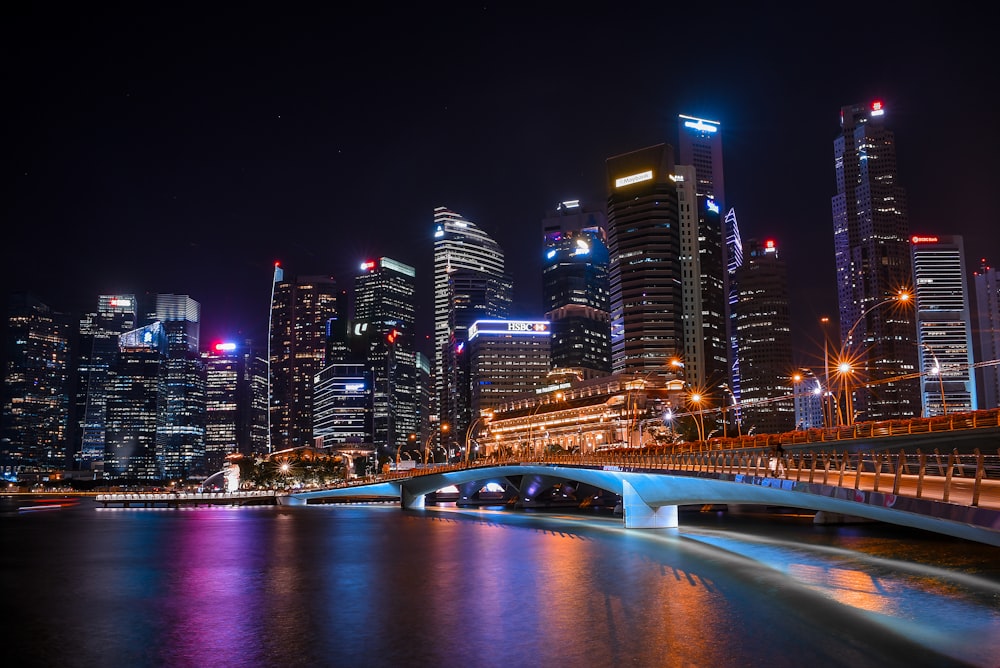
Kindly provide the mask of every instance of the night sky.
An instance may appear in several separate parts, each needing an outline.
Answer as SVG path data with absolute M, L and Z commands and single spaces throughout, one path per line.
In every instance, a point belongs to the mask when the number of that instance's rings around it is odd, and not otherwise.
M 748 3 L 533 3 L 428 3 L 405 9 L 381 2 L 339 11 L 276 13 L 289 5 L 237 6 L 216 14 L 172 4 L 137 3 L 93 12 L 38 4 L 6 12 L 2 22 L 6 180 L 0 288 L 32 291 L 58 311 L 94 310 L 98 293 L 187 293 L 202 304 L 202 340 L 264 338 L 273 263 L 279 260 L 289 276 L 331 273 L 349 290 L 361 260 L 385 255 L 418 269 L 420 333 L 431 333 L 433 207 L 445 205 L 477 223 L 500 242 L 515 282 L 515 317 L 540 317 L 541 219 L 566 198 L 604 207 L 606 158 L 661 142 L 676 143 L 679 112 L 722 122 L 727 204 L 735 207 L 744 237 L 773 237 L 789 266 L 795 342 L 800 355 L 814 356 L 820 348 L 818 318 L 836 312 L 830 197 L 834 194 L 833 151 L 841 106 L 881 98 L 897 140 L 900 179 L 908 194 L 911 232 L 963 235 L 970 273 L 982 257 L 1000 263 L 995 195 L 999 178 L 997 39 L 991 26 L 952 3 L 929 12 L 916 3 L 855 5 L 800 3 L 787 11 Z

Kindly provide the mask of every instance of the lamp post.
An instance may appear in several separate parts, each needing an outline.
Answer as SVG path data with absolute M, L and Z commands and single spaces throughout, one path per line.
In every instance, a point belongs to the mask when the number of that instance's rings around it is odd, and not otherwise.
M 856 329 L 869 313 L 882 306 L 893 302 L 906 303 L 910 300 L 911 295 L 901 289 L 898 293 L 876 303 L 864 310 L 849 330 L 842 343 L 839 356 L 836 362 L 836 366 L 841 376 L 842 388 L 846 395 L 847 411 L 844 421 L 848 426 L 854 424 L 853 408 L 851 395 L 853 391 L 849 386 L 847 378 L 853 371 L 853 365 L 847 357 L 848 348 L 853 345 L 852 337 Z M 838 412 L 840 403 L 838 399 Z
M 442 423 L 439 428 L 432 430 L 425 441 L 423 462 L 425 466 L 428 462 L 430 450 L 429 447 L 431 441 L 437 433 L 447 433 L 449 426 L 447 423 Z
M 704 441 L 703 404 L 704 398 L 699 392 L 695 392 L 690 395 L 690 401 L 698 407 L 698 414 L 696 420 L 696 425 L 699 437 L 699 441 Z
M 825 316 L 820 318 L 820 321 L 824 337 L 824 359 L 825 385 L 822 400 L 823 402 L 822 407 L 824 427 L 833 426 L 832 394 L 830 388 L 829 342 L 829 335 L 827 331 L 827 326 L 831 319 Z
M 492 415 L 479 415 L 473 422 L 467 430 L 465 442 L 465 463 L 468 464 L 470 459 L 470 446 L 472 439 L 472 435 L 477 425 L 485 419 L 487 423 Z

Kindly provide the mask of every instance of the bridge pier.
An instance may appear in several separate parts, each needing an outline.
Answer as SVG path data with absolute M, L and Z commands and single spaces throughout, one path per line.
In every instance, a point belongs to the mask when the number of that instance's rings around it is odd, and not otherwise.
M 627 528 L 678 528 L 678 505 L 667 505 L 652 507 L 645 502 L 628 480 L 622 480 L 623 487 L 622 502 L 625 526 Z
M 402 509 L 424 509 L 426 497 L 424 494 L 415 494 L 410 492 L 405 485 L 400 485 L 400 500 Z

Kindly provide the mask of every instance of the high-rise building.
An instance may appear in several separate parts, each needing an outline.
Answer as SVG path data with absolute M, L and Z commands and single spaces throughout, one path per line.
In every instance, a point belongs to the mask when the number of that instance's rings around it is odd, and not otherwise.
M 434 297 L 435 395 L 438 422 L 450 425 L 449 438 L 461 433 L 471 424 L 471 382 L 467 355 L 463 354 L 468 337 L 468 329 L 477 319 L 507 319 L 512 301 L 513 284 L 510 276 L 505 273 L 504 253 L 498 243 L 477 225 L 445 207 L 437 207 L 434 211 Z
M 854 383 L 863 382 L 868 389 L 856 392 L 853 403 L 858 419 L 879 420 L 917 416 L 920 410 L 918 386 L 908 375 L 917 371 L 917 349 L 913 313 L 896 302 L 889 306 L 891 296 L 912 288 L 905 192 L 898 182 L 894 134 L 885 126 L 886 108 L 879 102 L 842 107 L 840 118 L 841 132 L 834 142 L 834 169 L 837 194 L 832 197 L 835 260 L 842 350 L 855 361 Z M 846 422 L 853 423 L 856 415 L 847 415 Z
M 167 480 L 183 480 L 194 474 L 212 474 L 222 466 L 206 471 L 205 414 L 205 367 L 199 352 L 200 330 L 200 303 L 187 295 L 157 294 L 151 320 L 160 322 L 167 340 L 168 353 L 160 368 L 163 383 L 156 443 L 156 453 L 160 476 Z
M 609 303 L 608 255 L 604 213 L 587 210 L 575 200 L 559 203 L 554 214 L 543 220 L 544 256 L 542 274 L 542 295 L 545 318 L 551 322 L 551 364 L 553 369 L 564 371 L 583 380 L 611 374 Z
M 480 320 L 470 326 L 468 352 L 473 377 L 472 410 L 474 415 L 479 416 L 484 411 L 495 408 L 512 397 L 536 390 L 544 385 L 550 368 L 550 323 L 546 321 Z
M 372 373 L 367 363 L 336 362 L 327 366 L 317 374 L 315 381 L 314 438 L 321 439 L 324 446 L 339 443 L 370 443 L 373 430 L 372 422 L 373 392 Z
M 224 342 L 201 354 L 205 370 L 205 469 L 209 474 L 219 471 L 225 466 L 227 457 L 234 454 L 249 455 L 266 453 L 266 395 L 254 391 L 265 382 L 264 360 L 255 354 L 249 344 L 241 345 L 231 342 Z
M 80 320 L 76 375 L 77 388 L 74 394 L 74 401 L 72 422 L 75 466 L 83 470 L 93 469 L 103 460 L 105 452 L 105 430 L 106 396 L 109 379 L 109 369 L 116 363 L 119 353 L 119 336 L 136 328 L 138 309 L 135 295 L 131 294 L 99 295 L 97 311 L 83 315 Z
M 734 208 L 730 208 L 724 220 L 726 238 L 727 276 L 726 288 L 728 301 L 727 310 L 727 334 L 729 338 L 729 356 L 731 391 L 734 401 L 738 404 L 740 396 L 740 375 L 738 351 L 738 345 L 733 324 L 733 310 L 738 301 L 738 291 L 734 283 L 735 272 L 743 265 L 743 251 L 740 230 Z
M 978 408 L 973 367 L 973 354 L 968 291 L 966 285 L 966 270 L 962 237 L 939 235 L 912 235 L 912 263 L 916 308 L 917 340 L 919 346 L 921 399 L 924 415 L 929 417 L 954 412 L 966 412 Z
M 412 434 L 417 434 L 419 428 L 417 383 L 415 363 L 415 268 L 387 257 L 362 263 L 361 272 L 355 279 L 355 322 L 367 326 L 368 334 L 367 361 L 373 384 L 373 443 L 378 447 L 390 446 L 397 449 Z
M 699 337 L 703 340 L 704 358 L 701 371 L 705 377 L 700 383 L 713 387 L 730 382 L 730 335 L 727 311 L 730 297 L 728 283 L 732 267 L 727 252 L 733 242 L 738 243 L 738 230 L 724 229 L 721 212 L 727 204 L 725 194 L 721 124 L 715 121 L 679 114 L 678 149 L 678 164 L 694 166 L 695 180 L 698 252 L 698 277 L 700 293 L 701 329 Z M 735 215 L 731 220 L 735 224 Z
M 746 242 L 743 264 L 734 275 L 738 296 L 734 314 L 735 330 L 742 367 L 741 380 L 740 418 L 744 433 L 755 427 L 758 432 L 777 433 L 789 431 L 795 427 L 795 407 L 792 395 L 793 362 L 788 295 L 788 279 L 786 264 L 779 256 L 776 242 L 751 239 Z
M 678 207 L 678 191 L 674 181 L 675 169 L 672 147 L 665 143 L 608 158 L 608 230 L 612 371 L 616 374 L 634 374 L 668 370 L 670 360 L 684 351 L 682 312 L 681 234 Z
M 1000 344 L 1000 273 L 996 268 L 989 266 L 984 258 L 981 262 L 980 269 L 974 275 L 975 292 L 977 308 L 978 330 L 977 335 L 978 351 L 977 360 L 981 363 L 976 374 L 980 408 L 991 408 L 1000 407 Z
M 338 291 L 335 278 L 330 276 L 305 276 L 285 281 L 283 269 L 276 267 L 271 313 L 269 357 L 270 377 L 270 451 L 313 445 L 313 386 L 316 374 L 326 366 L 325 361 L 329 323 L 337 314 Z
M 162 479 L 157 460 L 156 443 L 158 421 L 163 407 L 163 389 L 161 365 L 168 355 L 167 337 L 160 321 L 122 334 L 119 338 L 119 354 L 109 371 L 106 398 L 104 474 L 109 480 L 133 483 L 148 483 Z
M 685 379 L 691 386 L 706 389 L 706 340 L 702 335 L 704 328 L 703 316 L 701 256 L 699 252 L 699 220 L 698 209 L 699 201 L 696 190 L 696 172 L 692 165 L 676 165 L 673 179 L 677 188 L 681 251 L 679 259 L 681 277 L 683 348 L 678 354 L 683 358 Z
M 71 369 L 71 351 L 73 327 L 67 315 L 53 311 L 35 296 L 28 293 L 12 293 L 8 300 L 5 366 L 3 370 L 2 409 L 0 420 L 0 466 L 5 477 L 15 477 L 19 471 L 30 470 L 40 471 L 63 470 L 69 466 L 69 400 Z

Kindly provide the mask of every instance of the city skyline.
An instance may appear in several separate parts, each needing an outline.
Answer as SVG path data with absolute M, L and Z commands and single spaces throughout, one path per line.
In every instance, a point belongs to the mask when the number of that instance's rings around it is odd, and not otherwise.
M 222 28 L 210 17 L 108 15 L 11 18 L 9 83 L 23 102 L 4 112 L 14 135 L 12 161 L 16 176 L 0 283 L 7 291 L 30 290 L 57 311 L 93 311 L 98 294 L 158 292 L 189 295 L 203 305 L 203 340 L 264 340 L 273 263 L 278 260 L 291 276 L 332 273 L 347 290 L 362 260 L 388 256 L 415 267 L 420 314 L 432 301 L 433 209 L 442 205 L 477 223 L 502 246 L 514 279 L 514 318 L 541 318 L 542 220 L 567 198 L 604 206 L 606 159 L 662 142 L 675 145 L 678 114 L 717 119 L 723 132 L 728 206 L 735 207 L 744 237 L 776 238 L 789 265 L 794 345 L 799 352 L 820 350 L 818 317 L 837 313 L 830 198 L 834 195 L 832 146 L 842 106 L 881 98 L 897 141 L 901 185 L 907 192 L 912 233 L 963 235 L 971 266 L 1000 263 L 1000 244 L 986 199 L 999 134 L 990 117 L 997 92 L 974 83 L 990 61 L 991 43 L 957 18 L 912 16 L 878 8 L 872 19 L 893 29 L 856 37 L 818 30 L 807 9 L 771 16 L 740 8 L 656 10 L 642 21 L 609 7 L 560 13 L 558 3 L 528 17 L 515 7 L 465 7 L 387 16 L 352 13 L 340 25 L 321 15 L 313 22 L 247 14 Z M 441 41 L 412 26 L 433 25 Z M 429 336 L 432 322 L 424 316 L 417 328 Z M 669 33 L 651 19 L 662 17 L 675 27 Z

